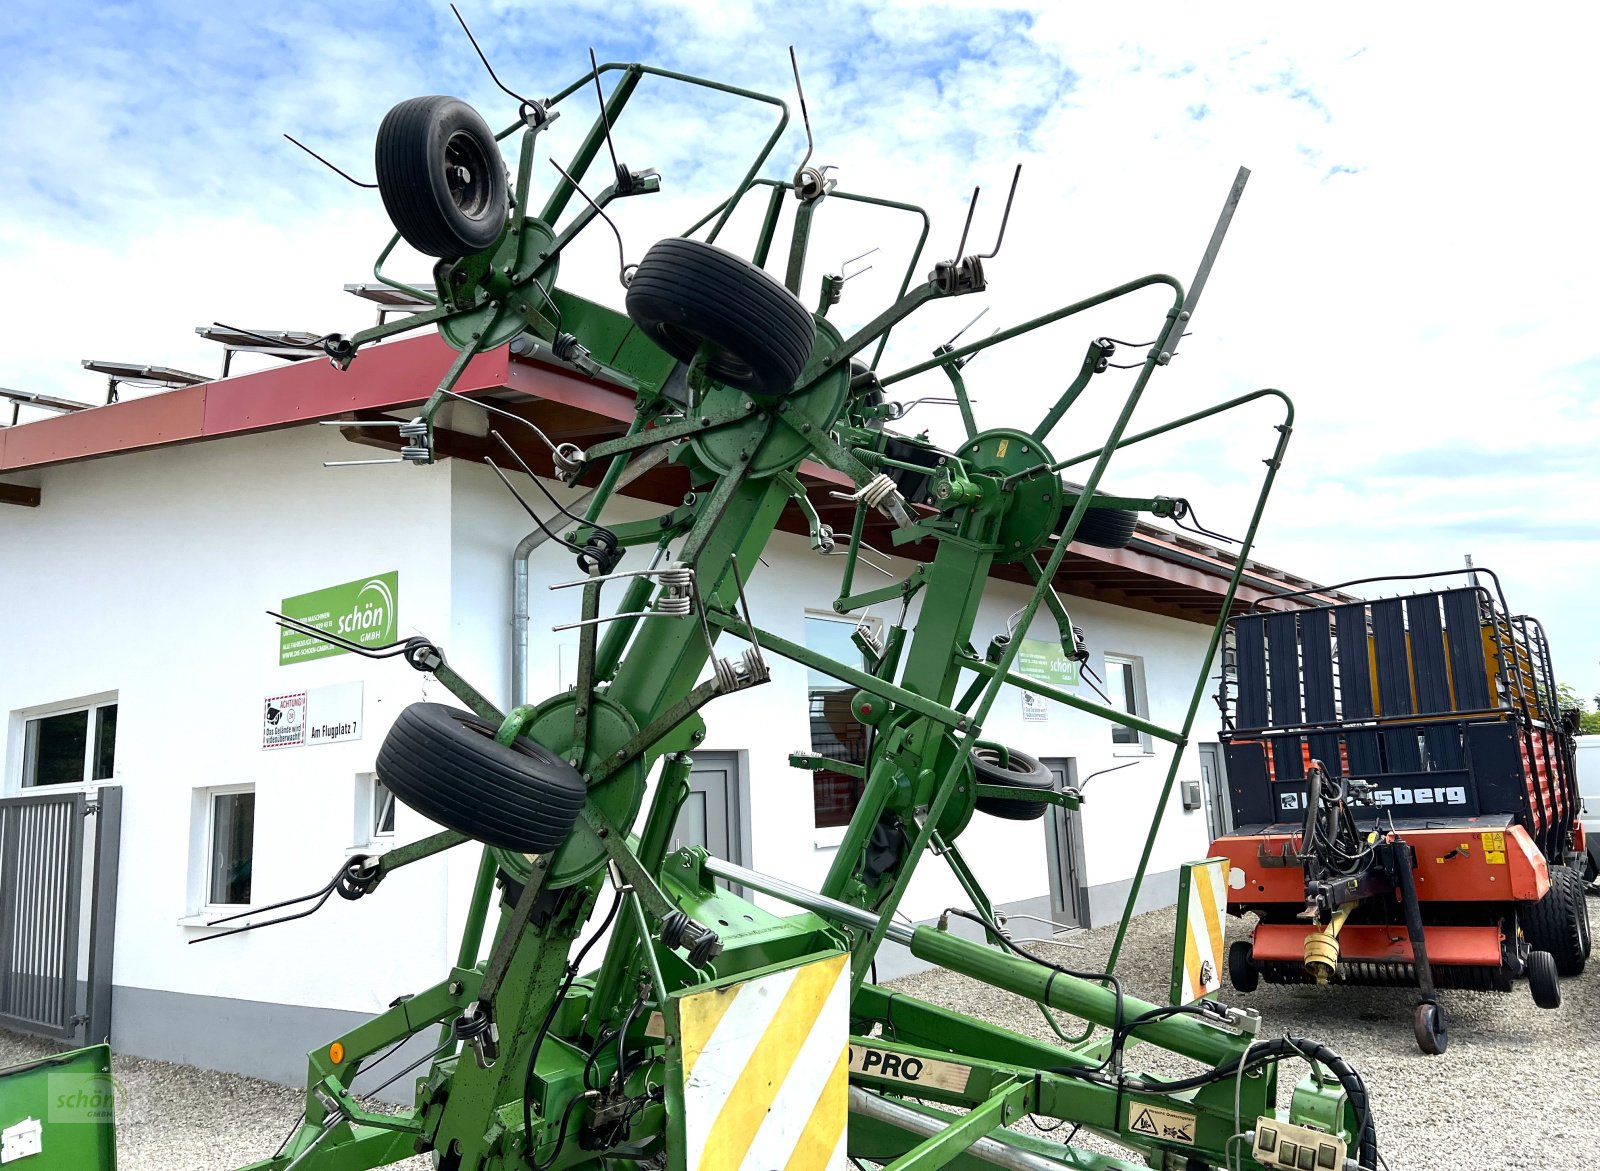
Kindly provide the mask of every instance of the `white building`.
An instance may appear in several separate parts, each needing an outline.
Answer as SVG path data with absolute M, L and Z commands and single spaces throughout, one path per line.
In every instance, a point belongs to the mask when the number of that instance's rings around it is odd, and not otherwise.
M 479 411 L 451 407 L 436 464 L 324 468 L 324 461 L 385 457 L 320 419 L 407 417 L 453 356 L 432 336 L 373 347 L 344 374 L 313 360 L 0 429 L 0 606 L 7 617 L 9 669 L 0 674 L 4 795 L 113 782 L 123 788 L 121 868 L 116 910 L 113 1042 L 118 1051 L 299 1082 L 307 1050 L 405 993 L 435 983 L 451 965 L 478 858 L 468 846 L 405 868 L 358 904 L 335 898 L 310 918 L 197 946 L 206 918 L 287 898 L 322 886 L 345 855 L 419 838 L 436 828 L 374 787 L 373 759 L 394 716 L 418 699 L 453 701 L 443 687 L 397 660 L 371 661 L 346 653 L 283 663 L 280 632 L 266 613 L 300 594 L 378 579 L 393 588 L 399 635 L 426 633 L 492 701 L 537 700 L 569 684 L 577 640 L 549 628 L 576 617 L 577 595 L 543 588 L 578 576 L 570 554 L 547 544 L 533 556 L 529 695 L 511 697 L 512 552 L 531 522 L 479 457 L 489 451 Z M 977 816 L 959 844 L 991 896 L 1009 912 L 1095 925 L 1119 916 L 1169 761 L 1163 746 L 1071 709 L 1006 691 L 985 734 L 1044 759 L 1086 789 L 1082 811 L 1024 823 Z M 1158 724 L 1180 726 L 1227 577 L 1216 551 L 1144 526 L 1127 550 L 1074 547 L 1057 582 L 1087 639 L 1093 671 Z M 807 670 L 775 658 L 771 682 L 711 703 L 687 834 L 752 867 L 813 887 L 821 881 L 842 831 L 818 813 L 812 777 L 788 766 L 788 753 L 811 746 Z M 592 442 L 632 417 L 630 396 L 511 357 L 505 348 L 474 360 L 460 388 L 521 409 L 559 440 Z M 748 598 L 757 625 L 827 650 L 849 629 L 832 611 L 842 559 L 814 555 L 793 509 L 753 577 Z M 1206 855 L 1219 787 L 1190 809 L 1174 789 L 1139 907 L 1171 903 L 1179 864 Z M 633 484 L 608 521 L 653 517 L 684 494 L 679 468 L 666 464 Z M 924 860 L 902 908 L 918 920 L 967 901 L 937 858 Z M 1021 583 L 992 580 L 974 639 L 988 640 L 1026 598 Z M 310 725 L 353 725 L 332 739 L 264 748 L 298 717 L 290 696 L 308 695 Z M 1218 719 L 1207 698 L 1178 777 L 1200 781 Z M 1308 584 L 1252 566 L 1240 599 Z M 912 562 L 871 554 L 886 573 L 903 578 Z

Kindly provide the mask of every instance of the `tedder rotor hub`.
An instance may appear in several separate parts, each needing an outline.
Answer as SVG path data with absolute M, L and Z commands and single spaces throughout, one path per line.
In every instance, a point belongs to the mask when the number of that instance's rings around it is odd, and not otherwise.
M 463 258 L 451 264 L 441 263 L 436 270 L 438 288 L 468 311 L 440 320 L 439 329 L 446 341 L 458 351 L 473 347 L 481 351 L 501 346 L 530 328 L 553 328 L 546 320 L 555 314 L 547 300 L 556 281 L 559 265 L 557 256 L 546 258 L 555 236 L 547 225 L 531 217 L 510 228 L 492 252 Z M 533 282 L 544 295 L 530 286 L 513 297 L 508 295 L 515 280 L 538 270 Z
M 1018 430 L 996 429 L 978 434 L 957 452 L 972 474 L 1002 479 L 1024 472 L 1005 492 L 1004 509 L 995 540 L 999 548 L 993 559 L 1001 564 L 1018 562 L 1046 543 L 1060 514 L 1064 496 L 1057 474 L 1050 469 L 1051 456 L 1032 434 Z
M 589 783 L 588 801 L 604 815 L 608 823 L 625 831 L 637 818 L 645 790 L 644 763 L 637 759 L 608 776 Z M 599 775 L 599 766 L 637 732 L 637 725 L 621 705 L 596 694 L 588 710 L 588 752 L 576 766 L 587 778 Z M 574 742 L 578 696 L 567 692 L 546 700 L 537 707 L 524 733 L 557 754 L 567 756 Z M 571 833 L 553 855 L 547 885 L 553 888 L 567 887 L 591 877 L 604 863 L 606 855 L 601 845 L 587 833 Z
M 750 420 L 695 436 L 690 445 L 706 469 L 720 476 L 743 470 L 747 478 L 759 479 L 794 468 L 811 450 L 810 435 L 825 433 L 840 416 L 849 395 L 849 370 L 843 363 L 814 385 L 805 385 L 821 370 L 840 343 L 839 331 L 826 321 L 817 321 L 817 342 L 800 380 L 801 389 L 770 407 L 793 423 L 769 429 L 769 420 L 745 392 L 721 383 L 709 384 L 695 407 L 702 417 L 713 418 L 743 408 L 751 411 Z

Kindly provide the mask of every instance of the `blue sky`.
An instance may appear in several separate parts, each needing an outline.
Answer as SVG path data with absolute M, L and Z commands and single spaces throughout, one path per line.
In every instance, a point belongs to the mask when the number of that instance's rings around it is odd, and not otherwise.
M 473 2 L 464 12 L 508 85 L 540 97 L 579 77 L 592 44 L 602 60 L 639 60 L 789 96 L 787 44 L 797 45 L 818 138 L 817 155 L 849 189 L 906 199 L 929 208 L 932 254 L 953 251 L 972 185 L 983 183 L 973 239 L 989 239 L 1012 165 L 1025 168 L 1006 248 L 989 269 L 987 331 L 1151 270 L 1189 279 L 1236 166 L 1251 166 L 1252 180 L 1180 359 L 1155 379 L 1139 419 L 1149 423 L 1264 384 L 1285 388 L 1300 408 L 1294 440 L 1257 549 L 1262 559 L 1323 580 L 1458 566 L 1464 553 L 1501 570 L 1512 605 L 1546 621 L 1560 674 L 1591 696 L 1600 691 L 1600 622 L 1594 621 L 1599 349 L 1591 275 L 1600 256 L 1591 210 L 1593 76 L 1569 8 L 1528 6 L 1512 18 L 1413 19 L 1389 6 L 1188 8 L 821 3 Z M 77 362 L 92 355 L 216 371 L 219 357 L 191 329 L 214 318 L 255 327 L 353 330 L 371 316 L 339 286 L 364 277 L 388 230 L 377 197 L 333 178 L 279 137 L 288 130 L 361 177 L 371 177 L 371 135 L 391 104 L 419 93 L 458 93 L 503 125 L 515 111 L 487 78 L 444 3 L 68 4 L 20 0 L 0 33 L 0 96 L 10 120 L 0 164 L 0 271 L 7 277 L 8 328 L 0 339 L 0 384 L 93 400 L 103 389 Z M 656 237 L 679 230 L 727 192 L 771 124 L 766 111 L 678 87 L 644 86 L 616 135 L 625 162 L 663 171 L 664 192 L 617 210 L 631 260 Z M 1113 467 L 1116 489 L 1190 496 L 1211 528 L 1239 531 L 1274 421 L 1260 411 L 1189 433 Z M 985 355 L 968 369 L 983 423 L 1036 418 L 1074 372 L 1089 336 L 1147 337 L 1162 310 L 1147 300 Z M 892 297 L 916 224 L 836 203 L 820 219 L 807 301 L 823 271 L 876 244 L 881 250 L 836 313 L 844 324 L 868 319 Z M 981 307 L 971 298 L 937 308 L 895 336 L 889 367 L 919 360 Z M 1090 447 L 1127 383 L 1105 377 L 1064 425 L 1054 444 L 1062 453 Z M 562 281 L 616 301 L 615 242 L 597 237 L 568 256 Z M 566 152 L 593 109 L 575 95 L 548 144 Z M 795 124 L 767 170 L 787 174 L 805 148 Z M 912 421 L 947 436 L 954 420 L 926 407 Z M 937 376 L 905 384 L 906 397 L 940 393 Z

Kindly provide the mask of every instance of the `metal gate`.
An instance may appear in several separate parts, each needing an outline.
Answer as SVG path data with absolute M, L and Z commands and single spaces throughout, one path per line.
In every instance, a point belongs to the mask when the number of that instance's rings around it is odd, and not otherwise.
M 107 785 L 94 792 L 36 793 L 0 799 L 0 1027 L 69 1040 L 94 1041 L 107 1039 L 110 1030 L 111 968 L 120 819 L 121 787 Z M 85 911 L 89 913 L 87 978 L 80 980 L 80 941 Z M 95 847 L 86 859 L 86 843 Z

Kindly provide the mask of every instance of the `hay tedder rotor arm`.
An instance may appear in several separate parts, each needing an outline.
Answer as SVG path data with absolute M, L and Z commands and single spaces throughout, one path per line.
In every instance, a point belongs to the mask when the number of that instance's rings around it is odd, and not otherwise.
M 1011 628 L 1025 632 L 1042 607 L 1059 622 L 1064 649 L 1078 646 L 1054 581 L 1070 545 L 1119 508 L 1171 515 L 1168 498 L 1096 495 L 1115 451 L 1270 397 L 1285 411 L 1220 610 L 1228 614 L 1293 423 L 1288 397 L 1265 389 L 1133 434 L 1129 425 L 1151 377 L 1177 352 L 1246 181 L 1241 168 L 1193 283 L 1145 275 L 883 377 L 875 372 L 890 331 L 927 303 L 982 291 L 993 249 L 940 262 L 914 282 L 928 217 L 912 204 L 846 193 L 804 164 L 790 183 L 758 177 L 789 116 L 781 100 L 643 65 L 600 65 L 546 103 L 523 102 L 518 123 L 499 135 L 442 103 L 428 119 L 384 123 L 378 153 L 410 180 L 379 180 L 400 237 L 436 257 L 434 292 L 404 284 L 374 273 L 434 307 L 327 347 L 340 365 L 381 336 L 432 323 L 459 355 L 412 427 L 403 459 L 432 461 L 434 417 L 474 354 L 517 340 L 523 353 L 633 393 L 638 417 L 627 435 L 550 456 L 569 485 L 606 465 L 577 526 L 554 538 L 578 556 L 577 605 L 579 660 L 574 688 L 501 713 L 435 654 L 406 656 L 456 694 L 467 710 L 420 703 L 401 714 L 378 755 L 377 775 L 413 808 L 483 851 L 456 965 L 440 982 L 311 1053 L 304 1123 L 256 1171 L 328 1171 L 379 1166 L 422 1151 L 451 1171 L 637 1167 L 681 1171 L 743 1166 L 835 1167 L 844 1153 L 897 1169 L 1277 1166 L 1291 1139 L 1339 1171 L 1376 1165 L 1376 1134 L 1361 1078 L 1332 1051 L 1307 1038 L 1257 1038 L 1252 1017 L 1210 1000 L 1161 1006 L 1129 996 L 1113 973 L 1073 972 L 1012 944 L 955 844 L 976 811 L 1023 820 L 1075 799 L 1030 785 L 1029 758 L 981 739 L 1000 690 L 1009 683 L 1168 742 L 1174 750 L 1129 898 L 1130 915 L 1222 632 L 1216 626 L 1181 727 L 1170 728 L 1021 675 L 1010 629 L 974 650 L 980 602 L 993 567 L 1022 563 L 1035 582 Z M 670 844 L 708 702 L 768 682 L 778 656 L 854 688 L 850 714 L 871 731 L 860 798 L 820 891 Z M 615 200 L 659 189 L 660 177 L 615 163 L 616 181 L 591 200 L 577 185 L 645 77 L 689 84 L 778 107 L 779 123 L 730 196 L 687 233 L 622 264 L 626 316 L 554 287 L 560 252 Z M 979 428 L 959 368 L 979 351 L 1158 287 L 1168 292 L 1154 336 L 1103 444 L 1060 460 L 1044 444 L 1110 351 L 1096 341 L 1078 379 L 1033 429 Z M 761 628 L 744 594 L 808 459 L 844 474 L 854 507 L 836 612 L 899 598 L 904 611 L 855 666 Z M 849 337 L 797 299 L 810 225 L 832 200 L 901 209 L 922 217 L 923 231 L 896 300 Z M 1082 1022 L 1081 1040 L 1053 1045 L 866 982 L 886 939 L 921 959 L 1019 995 Z M 951 452 L 885 431 L 884 388 L 937 368 L 952 381 L 966 436 Z M 611 72 L 621 76 L 538 216 L 531 215 L 534 144 L 560 104 Z M 899 906 L 918 865 L 932 853 L 951 864 L 988 942 L 905 922 Z M 602 517 L 630 465 L 668 448 L 695 489 L 659 521 L 607 526 Z M 854 580 L 869 514 L 888 517 L 895 547 L 931 542 L 932 556 L 904 580 L 861 591 Z M 1012 1130 L 1027 1113 L 1067 1120 L 1128 1147 L 1138 1164 Z M 758 186 L 771 190 L 752 263 L 713 244 L 743 196 Z M 416 1077 L 415 1107 L 396 1114 L 367 1108 L 350 1090 L 359 1071 Z M 1141 1041 L 1196 1062 L 1195 1075 L 1168 1081 L 1125 1069 L 1125 1048 Z M 785 286 L 763 271 L 786 193 L 800 199 Z M 480 184 L 481 167 L 520 129 L 520 160 L 510 190 Z M 1312 1062 L 1286 1110 L 1278 1105 L 1278 1063 L 1289 1057 Z M 727 883 L 789 903 L 783 916 L 732 892 Z M 428 1041 L 407 1067 L 391 1052 L 417 1035 Z M 500 910 L 486 960 L 477 959 L 497 894 Z M 629 568 L 628 551 L 655 545 L 648 567 Z M 493 240 L 472 248 L 456 242 L 488 224 Z M 559 232 L 554 226 L 576 193 L 585 203 Z M 1064 483 L 1062 469 L 1090 463 L 1082 485 Z M 813 546 L 831 549 L 812 508 Z

